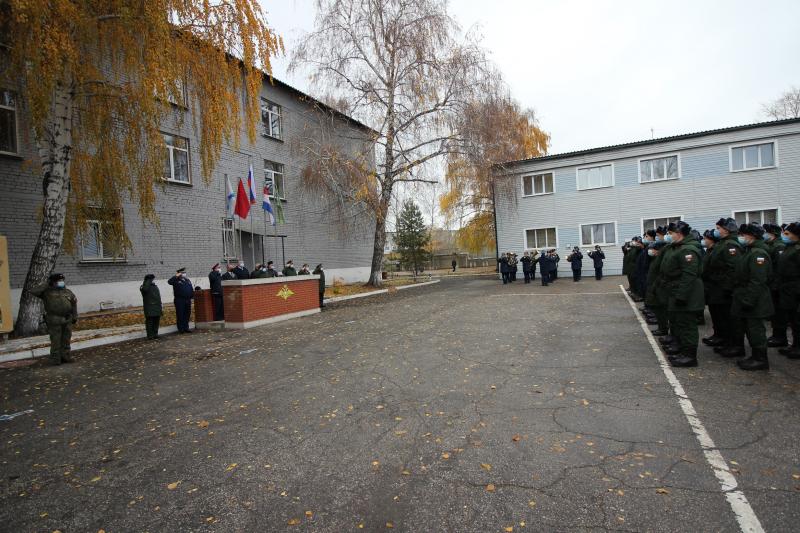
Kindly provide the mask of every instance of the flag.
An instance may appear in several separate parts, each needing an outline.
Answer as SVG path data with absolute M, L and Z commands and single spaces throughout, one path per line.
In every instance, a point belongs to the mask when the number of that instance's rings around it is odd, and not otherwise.
M 236 195 L 233 190 L 228 177 L 226 175 L 226 184 L 227 188 L 226 201 L 226 216 L 231 219 L 234 216 L 235 202 Z
M 273 209 L 272 205 L 269 198 L 269 193 L 267 185 L 265 183 L 263 190 L 263 196 L 262 207 L 263 209 L 269 217 L 271 225 L 275 226 L 276 220 Z
M 248 216 L 250 208 L 250 203 L 247 197 L 247 193 L 244 187 L 242 180 L 240 178 L 238 185 L 234 212 L 240 219 L 244 219 Z
M 254 177 L 252 164 L 250 164 L 248 174 L 248 188 L 249 200 L 251 205 L 256 204 L 257 200 L 256 195 L 255 181 Z

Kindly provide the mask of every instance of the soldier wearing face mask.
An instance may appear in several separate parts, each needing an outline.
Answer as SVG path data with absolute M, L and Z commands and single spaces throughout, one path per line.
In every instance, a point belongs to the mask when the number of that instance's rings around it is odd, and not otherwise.
M 770 291 L 774 308 L 774 314 L 771 318 L 772 335 L 768 339 L 768 347 L 784 347 L 788 346 L 787 332 L 788 322 L 785 314 L 779 305 L 779 295 L 776 271 L 780 256 L 785 251 L 786 245 L 781 239 L 782 229 L 780 226 L 773 224 L 763 224 L 764 231 L 763 240 L 769 253 L 773 268 L 773 275 L 770 281 Z
M 713 231 L 713 235 L 717 240 L 710 252 L 710 256 L 705 262 L 704 278 L 708 286 L 706 298 L 710 313 L 713 318 L 718 338 L 705 341 L 707 345 L 714 346 L 714 351 L 725 357 L 739 357 L 744 355 L 744 350 L 734 328 L 730 313 L 733 295 L 733 285 L 734 273 L 742 255 L 742 247 L 738 240 L 738 228 L 734 219 L 730 218 L 721 218 Z
M 173 287 L 174 299 L 174 304 L 176 312 L 178 333 L 191 333 L 189 326 L 191 315 L 191 303 L 194 296 L 194 288 L 190 279 L 185 276 L 185 268 L 181 268 L 177 270 L 175 275 L 168 280 L 168 284 Z
M 800 222 L 794 222 L 786 226 L 780 237 L 786 248 L 779 258 L 777 268 L 778 305 L 786 316 L 791 327 L 793 340 L 791 347 L 781 348 L 778 352 L 792 359 L 800 359 L 800 228 Z
M 237 266 L 234 268 L 233 272 L 238 280 L 243 280 L 250 279 L 250 274 L 249 270 L 245 266 L 244 261 L 239 261 Z
M 222 286 L 223 275 L 221 273 L 221 268 L 219 263 L 216 263 L 209 274 L 210 287 L 212 298 L 214 320 L 219 321 L 224 320 L 223 289 Z
M 31 294 L 44 301 L 45 321 L 50 338 L 50 360 L 53 365 L 59 365 L 63 362 L 72 363 L 73 359 L 70 354 L 70 347 L 72 327 L 77 321 L 78 316 L 77 307 L 77 299 L 73 292 L 66 288 L 64 274 L 55 273 L 50 276 L 47 283 L 41 285 L 31 290 Z
M 636 261 L 639 255 L 642 251 L 641 238 L 635 235 L 623 249 L 624 256 L 623 259 L 623 275 L 627 276 L 629 286 L 628 289 L 635 302 L 640 298 L 636 292 L 637 286 L 635 277 L 636 267 Z
M 713 230 L 706 230 L 703 235 L 701 243 L 704 251 L 703 258 L 703 270 L 702 277 L 704 284 L 705 301 L 708 305 L 710 295 L 712 284 L 708 276 L 710 260 L 711 260 L 714 248 L 718 240 L 714 235 Z M 711 316 L 713 332 L 711 335 L 702 338 L 701 341 L 708 346 L 718 346 L 722 344 L 724 339 L 722 332 L 724 328 L 720 321 L 720 317 L 716 314 L 718 309 L 709 305 L 709 313 Z
M 667 244 L 662 240 L 651 243 L 648 247 L 647 253 L 650 258 L 650 262 L 648 270 L 648 277 L 647 292 L 645 296 L 645 300 L 646 306 L 653 312 L 658 328 L 652 333 L 656 336 L 665 336 L 669 333 L 668 314 L 667 310 L 668 302 L 668 294 L 665 288 L 661 274 L 661 270 L 662 252 Z

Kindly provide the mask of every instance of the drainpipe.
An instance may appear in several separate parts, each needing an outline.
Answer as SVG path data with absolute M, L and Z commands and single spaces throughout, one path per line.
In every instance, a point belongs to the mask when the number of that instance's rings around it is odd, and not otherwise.
M 494 225 L 496 254 L 495 271 L 497 272 L 499 269 L 499 246 L 498 231 L 496 210 L 495 193 L 494 180 L 492 180 L 491 187 Z

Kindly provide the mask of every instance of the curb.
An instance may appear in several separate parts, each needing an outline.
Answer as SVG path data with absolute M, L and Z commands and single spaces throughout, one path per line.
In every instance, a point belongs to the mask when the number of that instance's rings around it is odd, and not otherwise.
M 345 296 L 342 296 L 325 299 L 323 303 L 336 303 L 344 301 L 389 293 L 389 289 L 379 289 L 381 290 L 371 291 L 363 293 Z M 442 280 L 439 279 L 431 281 L 412 284 L 396 287 L 397 290 L 401 290 L 419 287 L 438 283 Z

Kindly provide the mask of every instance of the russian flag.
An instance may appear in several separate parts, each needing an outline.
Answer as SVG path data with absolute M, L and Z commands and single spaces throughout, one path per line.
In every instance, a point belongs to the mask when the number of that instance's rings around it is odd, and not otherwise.
M 270 220 L 270 224 L 274 226 L 276 225 L 276 220 L 271 202 L 269 198 L 269 193 L 267 185 L 265 183 L 263 190 L 263 196 L 262 207 L 265 212 L 269 215 Z
M 248 192 L 250 203 L 251 205 L 256 203 L 257 201 L 255 183 L 253 171 L 252 162 L 249 166 L 248 177 Z

